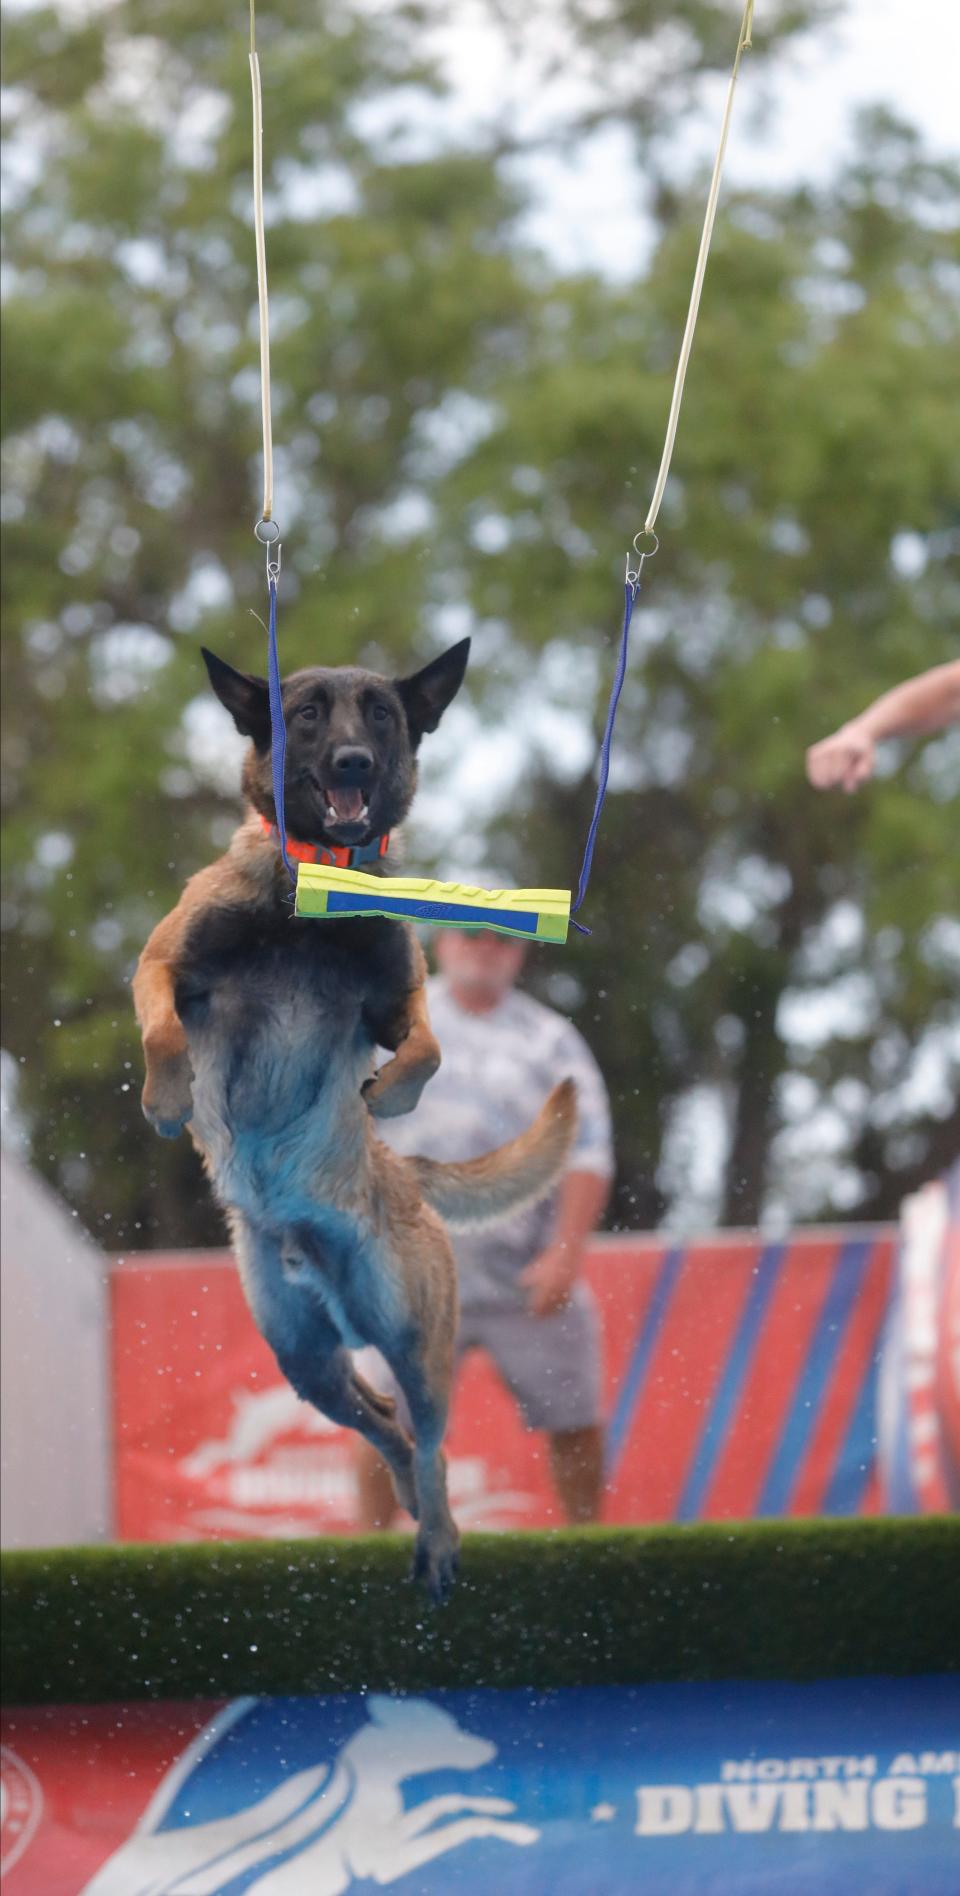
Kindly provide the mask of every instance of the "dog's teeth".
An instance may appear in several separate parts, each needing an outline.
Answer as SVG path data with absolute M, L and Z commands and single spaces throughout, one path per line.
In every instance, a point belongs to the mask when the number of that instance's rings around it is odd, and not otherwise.
M 326 822 L 332 826 L 346 820 L 352 822 L 367 821 L 369 814 L 369 806 L 365 801 L 359 812 L 355 815 L 345 819 L 339 811 L 331 804 L 326 805 Z

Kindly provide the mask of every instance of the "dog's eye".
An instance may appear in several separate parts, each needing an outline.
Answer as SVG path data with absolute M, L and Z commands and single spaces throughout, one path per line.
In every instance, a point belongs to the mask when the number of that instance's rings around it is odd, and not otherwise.
M 381 723 L 388 719 L 390 714 L 387 706 L 381 703 L 374 703 L 371 709 L 371 714 L 374 721 Z
M 318 714 L 318 710 L 316 704 L 307 704 L 299 708 L 298 715 L 299 717 L 308 721 L 316 721 Z

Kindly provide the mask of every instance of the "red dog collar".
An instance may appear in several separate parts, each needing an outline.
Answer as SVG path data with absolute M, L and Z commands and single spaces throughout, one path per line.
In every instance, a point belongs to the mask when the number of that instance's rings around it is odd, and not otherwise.
M 389 850 L 390 834 L 386 833 L 366 844 L 353 847 L 342 847 L 308 844 L 296 841 L 288 834 L 286 840 L 287 855 L 299 862 L 349 868 L 384 858 Z M 277 826 L 260 813 L 260 820 L 264 833 L 279 846 L 279 832 Z

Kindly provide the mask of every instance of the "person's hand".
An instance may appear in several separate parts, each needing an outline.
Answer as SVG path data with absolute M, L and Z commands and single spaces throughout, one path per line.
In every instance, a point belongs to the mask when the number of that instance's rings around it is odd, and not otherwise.
M 833 734 L 809 748 L 806 755 L 806 769 L 809 782 L 817 789 L 840 788 L 850 794 L 872 775 L 875 761 L 874 739 L 862 721 L 854 720 Z
M 555 1245 L 544 1251 L 520 1272 L 520 1280 L 527 1294 L 529 1311 L 536 1317 L 545 1317 L 555 1313 L 566 1305 L 577 1278 L 578 1264 L 576 1255 L 565 1245 Z

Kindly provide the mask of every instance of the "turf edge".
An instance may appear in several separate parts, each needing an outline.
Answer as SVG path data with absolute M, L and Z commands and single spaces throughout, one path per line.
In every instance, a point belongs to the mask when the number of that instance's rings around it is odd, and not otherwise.
M 558 1686 L 688 1679 L 793 1679 L 878 1673 L 896 1675 L 960 1670 L 960 1517 L 784 1522 L 466 1536 L 460 1584 L 449 1607 L 434 1611 L 408 1580 L 410 1541 L 400 1536 L 172 1546 L 130 1545 L 7 1553 L 1 1563 L 3 1695 L 7 1703 L 70 1702 L 478 1686 Z

